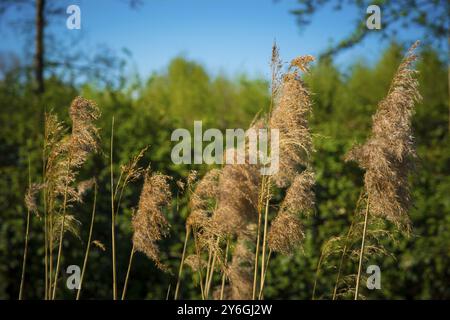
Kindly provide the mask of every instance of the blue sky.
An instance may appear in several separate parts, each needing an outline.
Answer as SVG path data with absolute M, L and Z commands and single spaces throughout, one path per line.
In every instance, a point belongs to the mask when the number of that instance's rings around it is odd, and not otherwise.
M 268 62 L 270 58 L 272 42 L 276 39 L 283 59 L 288 60 L 300 54 L 319 54 L 331 44 L 337 42 L 352 31 L 357 19 L 365 19 L 365 8 L 348 7 L 340 11 L 334 11 L 331 6 L 326 6 L 314 16 L 311 24 L 301 31 L 289 10 L 296 8 L 296 0 L 189 0 L 144 0 L 144 5 L 136 10 L 130 9 L 125 0 L 58 0 L 63 5 L 76 4 L 81 7 L 81 30 L 67 30 L 66 25 L 66 14 L 55 19 L 50 28 L 55 33 L 66 38 L 81 37 L 81 46 L 91 51 L 99 45 L 105 45 L 117 51 L 126 48 L 131 51 L 133 63 L 141 75 L 145 77 L 152 71 L 164 69 L 173 57 L 181 55 L 201 63 L 212 73 L 221 72 L 230 75 L 245 72 L 253 76 L 269 76 Z M 370 37 L 361 44 L 338 55 L 336 61 L 338 65 L 345 66 L 362 57 L 371 62 L 379 56 L 380 49 L 388 44 L 375 35 Z M 0 21 L 1 51 L 13 51 L 20 55 L 27 45 L 24 38 L 7 23 Z M 32 14 L 31 10 L 19 13 L 10 11 L 8 19 L 15 20 L 21 15 Z M 399 33 L 399 38 L 415 38 L 410 29 Z

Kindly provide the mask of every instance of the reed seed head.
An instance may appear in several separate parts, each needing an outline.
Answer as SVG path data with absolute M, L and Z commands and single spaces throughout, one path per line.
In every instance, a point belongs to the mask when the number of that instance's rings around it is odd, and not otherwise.
M 303 71 L 307 71 L 307 64 L 314 59 L 310 56 L 296 58 L 292 62 L 289 71 L 283 76 L 283 80 L 280 92 L 280 96 L 277 100 L 277 105 L 272 114 L 270 120 L 270 128 L 279 130 L 280 134 L 279 148 L 280 160 L 279 170 L 273 177 L 275 184 L 280 187 L 285 187 L 290 184 L 301 166 L 308 167 L 310 156 L 313 151 L 312 139 L 309 129 L 308 117 L 311 115 L 311 102 L 310 95 L 299 77 L 299 69 Z
M 167 270 L 167 267 L 160 262 L 160 254 L 158 246 L 156 242 L 167 236 L 169 228 L 169 224 L 163 213 L 163 208 L 169 204 L 171 200 L 171 194 L 168 181 L 171 177 L 157 173 L 151 174 L 147 171 L 141 194 L 137 211 L 133 216 L 132 221 L 133 233 L 133 243 L 136 251 L 142 252 L 156 264 L 156 266 L 162 270 Z
M 295 250 L 299 247 L 301 243 L 304 238 L 303 227 L 301 223 L 300 219 L 297 215 L 286 212 L 280 212 L 272 222 L 268 237 L 268 245 L 270 250 L 281 253 L 287 255 L 293 254 Z
M 26 190 L 24 201 L 28 211 L 32 213 L 39 217 L 39 215 L 37 203 L 37 197 L 40 191 L 43 187 L 43 184 L 34 183 Z
M 354 147 L 346 156 L 346 160 L 356 161 L 365 171 L 365 187 L 369 200 L 369 208 L 371 215 L 383 217 L 395 224 L 400 230 L 409 231 L 411 224 L 408 212 L 411 205 L 408 176 L 413 168 L 416 155 L 411 125 L 411 120 L 414 110 L 414 104 L 421 99 L 418 88 L 418 82 L 415 76 L 417 72 L 410 67 L 417 57 L 413 52 L 418 45 L 417 41 L 409 50 L 394 76 L 387 96 L 379 103 L 376 114 L 374 115 L 371 135 L 363 145 Z

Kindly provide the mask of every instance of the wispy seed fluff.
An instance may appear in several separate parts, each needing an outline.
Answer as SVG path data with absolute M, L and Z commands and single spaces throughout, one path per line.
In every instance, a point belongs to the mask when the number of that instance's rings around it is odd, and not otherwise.
M 33 183 L 27 190 L 25 194 L 24 201 L 28 211 L 32 213 L 39 217 L 39 215 L 37 203 L 37 197 L 40 191 L 43 187 L 43 184 Z
M 190 204 L 189 203 L 191 212 L 187 220 L 186 226 L 187 230 L 192 227 L 200 249 L 207 248 L 212 252 L 217 253 L 221 251 L 216 240 L 216 237 L 220 236 L 220 229 L 213 221 L 213 217 L 217 202 L 219 192 L 218 185 L 221 174 L 221 170 L 217 169 L 212 169 L 205 174 L 196 185 L 191 195 Z
M 206 173 L 202 179 L 197 183 L 192 193 L 189 206 L 190 206 L 191 212 L 187 220 L 187 227 L 194 227 L 198 228 L 205 227 L 210 224 L 209 221 L 213 213 L 214 207 L 218 194 L 218 183 L 221 172 L 219 169 L 212 169 Z M 191 180 L 189 176 L 187 180 Z M 193 183 L 190 181 L 189 184 Z
M 294 58 L 291 63 L 288 71 L 283 77 L 280 91 L 280 95 L 277 100 L 277 105 L 273 112 L 270 121 L 270 128 L 279 130 L 280 134 L 279 149 L 280 160 L 279 171 L 272 177 L 278 187 L 286 187 L 291 183 L 297 172 L 300 166 L 308 167 L 310 155 L 313 151 L 312 139 L 309 130 L 308 118 L 311 113 L 311 102 L 310 95 L 299 76 L 299 70 L 303 71 L 308 70 L 308 63 L 315 59 L 311 56 Z
M 278 173 L 273 176 L 275 184 L 280 187 L 289 187 L 276 217 L 271 224 L 268 239 L 268 243 L 270 250 L 284 254 L 292 254 L 301 243 L 304 237 L 300 214 L 307 215 L 313 211 L 314 205 L 314 195 L 313 188 L 315 181 L 314 173 L 311 167 L 310 156 L 314 150 L 310 133 L 308 119 L 312 112 L 312 105 L 309 92 L 304 86 L 300 78 L 299 71 L 308 72 L 308 64 L 315 59 L 311 56 L 301 56 L 292 60 L 288 72 L 284 75 L 279 100 L 270 120 L 270 127 L 280 129 L 280 165 Z
M 238 300 L 247 299 L 251 299 L 252 293 L 252 288 L 253 280 L 252 275 L 254 259 L 254 253 L 249 248 L 247 243 L 253 241 L 253 237 L 248 238 L 247 236 L 241 235 L 238 238 L 235 248 L 233 252 L 232 261 L 229 267 L 228 274 L 230 282 L 230 286 L 228 287 L 226 299 Z
M 156 242 L 167 236 L 169 229 L 169 224 L 163 213 L 163 208 L 171 202 L 171 194 L 168 181 L 171 177 L 157 173 L 151 174 L 147 172 L 145 178 L 139 201 L 137 212 L 133 216 L 132 221 L 133 233 L 133 241 L 134 249 L 143 253 L 155 263 L 157 267 L 164 271 L 168 268 L 160 262 L 160 254 L 158 246 Z
M 416 42 L 408 51 L 404 59 L 400 65 L 393 79 L 387 96 L 378 105 L 377 112 L 373 117 L 372 132 L 367 141 L 362 146 L 356 146 L 347 154 L 346 159 L 356 161 L 365 171 L 365 187 L 368 197 L 370 214 L 384 218 L 392 222 L 401 230 L 409 231 L 411 223 L 408 215 L 408 211 L 411 205 L 408 176 L 413 166 L 416 155 L 411 125 L 411 120 L 414 110 L 414 104 L 421 99 L 418 88 L 418 82 L 415 76 L 417 72 L 410 67 L 417 57 L 413 52 L 420 42 Z
M 81 97 L 77 97 L 73 101 L 70 107 L 69 112 L 72 123 L 72 130 L 69 136 L 65 136 L 65 131 L 61 123 L 57 119 L 56 115 L 46 114 L 46 143 L 45 150 L 47 154 L 46 173 L 47 178 L 46 185 L 55 196 L 67 195 L 67 203 L 81 201 L 79 194 L 72 184 L 74 183 L 79 169 L 86 161 L 90 153 L 98 151 L 99 147 L 98 130 L 95 125 L 95 121 L 99 118 L 100 113 L 94 101 L 88 100 Z
M 269 231 L 268 242 L 269 248 L 273 251 L 288 255 L 292 254 L 300 245 L 304 237 L 303 227 L 299 214 L 308 215 L 312 213 L 314 206 L 314 202 L 315 198 L 313 188 L 315 181 L 314 173 L 308 169 L 297 175 L 288 190 L 277 215 L 272 223 Z
M 214 223 L 220 231 L 218 232 L 229 236 L 238 234 L 242 232 L 246 232 L 248 224 L 256 221 L 258 214 L 258 200 L 261 181 L 260 170 L 258 166 L 249 164 L 227 164 L 222 170 L 221 176 L 219 180 L 219 184 L 218 205 L 213 217 Z
M 69 114 L 72 121 L 72 131 L 69 148 L 71 149 L 71 165 L 74 167 L 78 167 L 85 162 L 89 153 L 98 151 L 99 147 L 99 136 L 98 129 L 95 125 L 95 121 L 99 119 L 100 113 L 99 109 L 94 101 L 85 99 L 81 97 L 76 97 L 72 103 L 69 110 Z

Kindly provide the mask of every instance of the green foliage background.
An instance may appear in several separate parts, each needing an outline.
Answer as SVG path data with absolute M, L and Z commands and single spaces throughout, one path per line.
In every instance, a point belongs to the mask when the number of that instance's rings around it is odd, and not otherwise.
M 41 176 L 41 154 L 44 110 L 53 110 L 68 121 L 67 109 L 74 96 L 79 95 L 96 100 L 102 112 L 100 123 L 104 153 L 93 157 L 82 171 L 80 179 L 95 176 L 99 182 L 99 194 L 93 238 L 105 244 L 106 252 L 93 246 L 81 298 L 92 299 L 111 299 L 112 295 L 110 247 L 109 152 L 111 117 L 115 116 L 116 128 L 114 157 L 116 175 L 121 165 L 146 145 L 151 145 L 141 163 L 179 179 L 185 177 L 190 169 L 197 169 L 203 174 L 209 167 L 174 165 L 170 159 L 171 147 L 170 136 L 173 129 L 182 127 L 192 130 L 194 120 L 203 120 L 203 127 L 230 128 L 246 128 L 257 113 L 269 109 L 269 84 L 264 79 L 253 79 L 241 74 L 232 78 L 220 75 L 210 76 L 200 64 L 181 58 L 174 58 L 166 70 L 152 74 L 145 83 L 132 77 L 120 88 L 100 87 L 90 83 L 75 87 L 55 77 L 46 79 L 46 92 L 40 98 L 33 93 L 29 73 L 12 69 L 0 83 L 0 299 L 14 299 L 18 297 L 26 215 L 23 200 L 28 181 L 27 164 L 30 156 L 32 181 L 40 182 Z M 266 283 L 266 299 L 310 299 L 318 260 L 323 243 L 329 238 L 346 232 L 362 185 L 363 172 L 354 165 L 345 163 L 342 158 L 354 142 L 362 142 L 370 131 L 371 117 L 379 100 L 386 94 L 391 79 L 404 53 L 404 48 L 394 42 L 372 67 L 362 60 L 355 63 L 343 72 L 329 59 L 322 59 L 313 68 L 306 81 L 314 95 L 314 115 L 312 122 L 316 151 L 314 161 L 317 177 L 316 193 L 317 203 L 315 216 L 305 220 L 306 239 L 303 250 L 291 257 L 274 256 Z M 382 290 L 363 291 L 368 299 L 450 299 L 450 157 L 448 112 L 449 108 L 447 67 L 437 52 L 429 48 L 422 48 L 417 66 L 423 103 L 417 105 L 414 126 L 420 162 L 411 177 L 415 205 L 411 213 L 415 232 L 410 238 L 398 237 L 398 244 L 387 241 L 383 244 L 396 256 L 375 261 L 382 269 Z M 174 274 L 163 274 L 143 255 L 137 253 L 131 276 L 128 292 L 129 299 L 165 299 L 168 286 L 174 286 L 184 238 L 184 222 L 188 213 L 186 197 L 180 196 L 167 214 L 172 227 L 170 237 L 161 242 L 162 260 L 172 268 Z M 43 220 L 33 216 L 24 294 L 27 299 L 43 298 Z M 119 290 L 122 286 L 131 247 L 130 211 L 137 205 L 142 180 L 128 187 L 118 218 L 118 246 Z M 91 191 L 83 204 L 72 209 L 82 224 L 80 240 L 69 235 L 65 238 L 62 266 L 81 265 L 86 242 L 93 196 Z M 316 297 L 329 298 L 333 289 L 336 272 L 333 268 L 324 268 L 318 280 Z M 199 298 L 201 293 L 187 270 L 181 288 L 181 298 Z M 57 298 L 74 298 L 75 294 L 64 287 L 62 276 Z

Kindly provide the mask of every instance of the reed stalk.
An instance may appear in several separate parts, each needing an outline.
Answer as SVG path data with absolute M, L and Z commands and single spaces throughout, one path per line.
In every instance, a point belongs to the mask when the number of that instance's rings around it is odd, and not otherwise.
M 265 281 L 270 260 L 272 252 L 272 251 L 270 248 L 269 251 L 266 265 L 264 271 L 263 279 L 262 283 L 258 297 L 259 300 L 263 299 L 263 293 Z
M 312 300 L 315 300 L 315 295 L 317 284 L 318 277 L 320 272 L 320 270 L 323 260 L 324 254 L 323 250 L 322 250 L 318 263 L 315 274 L 315 278 L 313 288 L 312 296 Z
M 63 238 L 64 234 L 65 223 L 67 204 L 68 180 L 67 182 L 66 180 L 64 192 L 64 197 L 62 209 L 62 220 L 60 229 L 59 240 L 57 259 L 54 280 L 52 298 L 52 300 L 54 300 L 56 296 L 56 292 L 58 276 L 59 272 L 60 265 L 62 253 Z M 69 175 L 70 169 L 70 162 L 71 164 L 70 157 L 68 163 L 67 168 L 67 172 Z
M 179 292 L 180 285 L 181 283 L 181 279 L 184 263 L 186 252 L 187 244 L 189 237 L 190 233 L 190 229 L 188 228 L 187 228 L 184 242 L 182 255 L 180 264 L 179 269 L 177 282 L 175 291 L 174 295 L 174 299 L 177 300 Z
M 89 255 L 92 236 L 96 210 L 97 192 L 97 184 L 98 183 L 94 182 L 94 200 L 92 212 L 91 221 L 88 239 L 82 270 L 80 279 L 80 283 L 79 287 L 77 291 L 76 300 L 79 300 L 82 286 L 84 278 L 86 267 Z
M 117 301 L 117 290 L 116 267 L 116 258 L 115 235 L 115 221 L 114 198 L 114 188 L 113 165 L 113 150 L 114 128 L 114 117 L 113 115 L 112 120 L 110 148 L 110 174 L 111 196 L 111 231 L 112 253 L 112 262 L 113 284 L 113 299 Z
M 257 277 L 259 264 L 260 240 L 261 229 L 262 217 L 262 206 L 264 199 L 265 188 L 264 190 L 265 184 L 266 176 L 263 176 L 262 180 L 260 193 L 258 201 L 258 216 L 257 233 L 254 263 L 254 274 L 253 279 L 252 296 L 252 300 L 255 300 L 256 294 Z
M 26 228 L 25 237 L 24 250 L 22 268 L 21 279 L 19 293 L 19 300 L 22 300 L 23 296 L 23 289 L 25 274 L 27 257 L 28 249 L 29 231 L 30 221 L 30 215 L 31 213 L 29 208 L 27 208 L 27 213 Z M 28 187 L 30 191 L 31 189 L 31 168 L 30 159 L 28 156 Z
M 199 263 L 198 273 L 199 275 L 199 280 L 201 291 L 202 300 L 205 300 L 205 296 L 203 284 L 203 278 L 202 271 L 203 267 L 200 261 Z M 194 244 L 196 252 L 197 258 L 200 259 L 201 259 L 200 255 L 201 253 L 199 248 L 198 241 L 195 230 L 193 230 Z
M 224 300 L 223 299 L 225 284 L 226 276 L 226 272 L 224 271 L 222 274 L 222 280 L 220 292 L 220 300 Z M 225 253 L 225 255 L 224 264 L 226 268 L 228 261 L 228 259 L 229 245 L 230 241 L 228 237 L 227 239 Z
M 363 232 L 362 237 L 361 248 L 359 258 L 358 274 L 357 275 L 356 282 L 355 295 L 354 300 L 358 300 L 359 288 L 361 274 L 363 258 L 364 254 L 365 242 L 367 230 L 369 211 L 369 196 L 367 199 L 367 205 L 365 213 L 364 224 Z
M 171 288 L 171 284 L 169 283 L 168 289 L 166 295 L 166 301 L 169 300 L 170 292 Z
M 264 220 L 263 241 L 262 253 L 261 264 L 260 285 L 260 292 L 262 292 L 262 288 L 264 287 L 265 275 L 265 268 L 266 246 L 267 242 L 268 220 L 269 204 L 270 200 L 270 184 L 271 182 L 270 177 L 267 180 L 267 188 L 265 208 Z
M 337 292 L 338 287 L 340 278 L 342 271 L 343 262 L 348 249 L 349 244 L 349 240 L 351 233 L 352 233 L 356 218 L 354 217 L 351 224 L 346 236 L 345 240 L 345 244 L 343 250 L 340 260 L 338 269 L 338 273 L 336 277 L 335 285 L 334 287 L 332 300 L 336 300 Z M 361 197 L 362 193 L 361 193 L 359 199 L 357 203 L 357 209 L 356 207 L 355 215 L 356 215 Z
M 131 269 L 133 259 L 135 252 L 135 247 L 133 243 L 133 245 L 130 254 L 130 256 L 127 271 L 124 285 L 122 293 L 121 300 L 125 300 L 126 293 L 127 289 L 128 281 Z
M 46 138 L 47 140 L 47 127 L 48 126 L 44 125 L 44 139 L 42 153 L 42 176 L 44 188 L 43 195 L 43 207 L 44 213 L 43 211 L 44 219 L 44 250 L 45 252 L 44 257 L 45 279 L 45 291 L 44 289 L 45 295 L 44 300 L 49 300 L 49 270 L 48 261 L 49 257 L 48 253 L 49 249 L 48 238 L 48 224 L 47 201 L 47 194 L 45 186 L 46 178 L 46 157 L 45 152 L 47 143 Z
M 206 300 L 208 297 L 208 291 L 207 287 L 209 279 L 210 270 L 211 268 L 212 258 L 212 254 L 211 247 L 209 247 L 208 254 L 208 258 L 205 277 L 204 283 L 205 297 Z
M 214 252 L 211 264 L 211 266 L 208 278 L 206 285 L 206 297 L 208 297 L 210 290 L 210 289 L 212 282 L 213 274 L 214 276 L 215 265 L 217 257 L 217 252 Z M 218 247 L 220 243 L 220 237 L 217 238 L 216 246 Z

